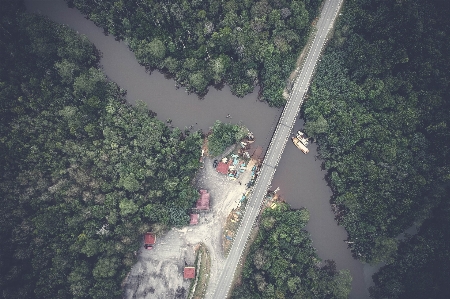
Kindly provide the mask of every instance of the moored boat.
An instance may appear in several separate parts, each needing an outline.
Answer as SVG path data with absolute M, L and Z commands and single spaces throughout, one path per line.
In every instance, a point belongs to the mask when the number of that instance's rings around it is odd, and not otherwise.
M 294 144 L 298 148 L 305 154 L 307 154 L 309 151 L 307 147 L 306 149 L 306 146 L 296 137 L 292 137 L 292 140 Z
M 309 144 L 308 141 L 306 134 L 300 131 L 298 131 L 296 137 L 303 145 L 307 146 Z

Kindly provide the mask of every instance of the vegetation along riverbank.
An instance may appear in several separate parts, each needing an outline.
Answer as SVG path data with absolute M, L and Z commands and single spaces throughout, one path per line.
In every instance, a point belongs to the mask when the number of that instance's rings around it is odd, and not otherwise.
M 190 182 L 200 165 L 199 158 L 202 141 L 199 133 L 184 134 L 178 129 L 170 130 L 142 105 L 132 107 L 125 103 L 117 86 L 105 78 L 98 65 L 99 54 L 88 40 L 64 26 L 55 24 L 42 17 L 26 14 L 20 2 L 3 0 L 1 14 L 0 74 L 1 78 L 1 127 L 0 236 L 2 240 L 0 255 L 0 288 L 4 298 L 109 298 L 122 297 L 121 283 L 135 261 L 135 253 L 141 246 L 142 235 L 157 223 L 164 226 L 185 225 L 189 218 L 187 212 L 196 200 L 197 192 Z
M 125 102 L 122 90 L 104 76 L 98 64 L 100 54 L 85 37 L 41 17 L 25 14 L 20 1 L 3 1 L 0 16 L 0 236 L 2 243 L 0 254 L 0 290 L 5 298 L 121 298 L 127 276 L 142 278 L 140 270 L 130 275 L 146 231 L 167 232 L 168 228 L 185 225 L 198 193 L 192 181 L 200 166 L 202 133 L 169 128 L 142 104 L 132 107 Z M 317 73 L 302 111 L 307 133 L 317 141 L 334 196 L 331 203 L 338 221 L 348 232 L 347 242 L 355 257 L 369 263 L 387 263 L 374 277 L 373 298 L 446 298 L 450 297 L 449 203 L 450 39 L 449 7 L 445 0 L 424 1 L 348 0 L 345 4 L 333 37 L 318 66 Z M 261 98 L 276 106 L 284 105 L 282 93 L 321 1 L 171 1 L 96 1 L 68 0 L 110 33 L 126 42 L 143 65 L 171 74 L 190 91 L 204 94 L 210 84 L 229 84 L 236 96 L 246 95 L 258 84 L 262 87 Z M 241 284 L 233 292 L 239 298 L 265 296 L 315 296 L 326 293 L 342 298 L 347 294 L 348 274 L 336 272 L 332 262 L 319 265 L 307 234 L 302 229 L 306 224 L 306 210 L 293 211 L 282 205 L 266 210 L 261 217 L 260 229 L 245 264 Z M 225 210 L 241 198 L 244 186 L 225 177 L 212 198 L 226 197 L 231 187 L 240 196 L 221 203 L 220 212 L 204 218 L 204 234 L 212 232 L 222 241 L 223 232 L 208 229 L 218 226 L 230 211 Z M 210 283 L 217 278 L 223 258 L 214 247 L 222 244 L 198 239 L 203 236 L 193 229 L 169 230 L 167 240 L 186 233 L 189 245 L 204 241 L 211 255 Z M 218 137 L 210 136 L 210 147 L 217 155 L 244 134 L 239 126 L 217 123 Z M 397 236 L 412 225 L 419 226 L 418 233 L 401 241 Z M 203 174 L 217 183 L 211 159 L 207 158 Z M 152 252 L 162 251 L 160 242 Z
M 306 121 L 307 133 L 317 139 L 334 195 L 333 202 L 338 222 L 346 228 L 349 236 L 347 241 L 355 256 L 369 263 L 385 262 L 389 264 L 376 275 L 376 285 L 372 292 L 373 298 L 447 298 L 449 273 L 448 239 L 443 235 L 443 227 L 450 218 L 447 207 L 449 199 L 450 133 L 448 126 L 450 122 L 450 59 L 450 38 L 449 7 L 446 1 L 394 1 L 373 0 L 369 1 L 346 1 L 333 38 L 326 50 L 312 85 L 310 94 L 303 111 Z M 400 241 L 396 237 L 411 226 L 423 224 L 417 236 Z M 425 254 L 427 246 L 431 246 L 440 257 L 438 263 L 434 254 Z
M 292 210 L 288 204 L 278 201 L 270 201 L 263 211 L 260 217 L 257 237 L 251 245 L 248 255 L 246 256 L 241 278 L 233 290 L 231 298 L 241 299 L 249 298 L 348 298 L 351 287 L 351 277 L 348 270 L 337 271 L 334 261 L 328 260 L 322 263 L 316 253 L 308 234 L 304 229 L 309 219 L 309 214 L 306 209 Z
M 142 104 L 132 107 L 124 102 L 120 88 L 105 78 L 98 65 L 99 53 L 85 37 L 78 35 L 65 26 L 57 25 L 42 17 L 26 14 L 19 2 L 5 2 L 2 12 L 1 75 L 2 84 L 1 129 L 1 155 L 2 175 L 0 184 L 2 249 L 0 257 L 2 296 L 9 298 L 118 298 L 124 296 L 124 287 L 132 285 L 140 270 L 130 271 L 136 264 L 137 253 L 143 251 L 142 237 L 145 232 L 153 230 L 158 236 L 154 249 L 145 251 L 146 255 L 155 252 L 179 232 L 171 230 L 167 237 L 158 234 L 174 226 L 182 226 L 188 223 L 190 210 L 199 195 L 191 181 L 200 166 L 201 133 L 181 132 L 178 128 L 170 129 Z M 213 148 L 221 149 L 237 141 L 244 132 L 241 126 L 216 123 L 210 136 Z M 210 250 L 214 256 L 211 277 L 217 278 L 220 251 Z M 205 230 L 209 248 L 214 248 L 210 230 Z M 231 181 L 237 188 L 247 188 L 236 181 Z M 213 162 L 209 159 L 205 169 L 211 170 Z M 223 214 L 223 220 L 229 212 L 218 211 Z M 190 238 L 196 241 L 200 233 Z M 209 216 L 202 221 L 209 224 Z M 149 285 L 148 290 L 159 291 Z M 181 233 L 191 234 L 186 228 Z M 228 195 L 222 190 L 216 194 Z
M 235 96 L 243 96 L 253 91 L 257 83 L 262 87 L 261 99 L 266 100 L 270 105 L 281 106 L 285 103 L 283 92 L 286 87 L 287 78 L 294 69 L 296 61 L 306 42 L 312 20 L 316 17 L 321 0 L 301 1 L 270 0 L 258 1 L 223 1 L 219 0 L 197 1 L 141 1 L 137 0 L 103 1 L 67 0 L 107 32 L 126 42 L 135 54 L 140 63 L 151 69 L 159 69 L 172 75 L 178 83 L 185 86 L 188 90 L 201 94 L 207 92 L 208 85 L 229 84 Z

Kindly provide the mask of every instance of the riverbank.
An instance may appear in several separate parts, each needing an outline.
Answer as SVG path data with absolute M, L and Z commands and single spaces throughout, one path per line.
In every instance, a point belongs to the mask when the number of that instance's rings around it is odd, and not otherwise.
M 76 31 L 87 36 L 102 53 L 101 63 L 105 74 L 127 92 L 127 99 L 132 105 L 138 100 L 143 100 L 151 110 L 157 113 L 157 118 L 163 121 L 172 118 L 172 125 L 181 129 L 191 127 L 195 130 L 201 129 L 206 133 L 215 120 L 243 124 L 258 137 L 257 144 L 263 148 L 263 155 L 269 143 L 281 113 L 281 109 L 272 108 L 257 99 L 257 91 L 242 98 L 234 97 L 226 85 L 221 91 L 212 88 L 206 97 L 201 101 L 193 94 L 189 95 L 181 89 L 176 90 L 174 81 L 165 79 L 163 74 L 154 71 L 150 76 L 137 62 L 133 54 L 123 42 L 116 41 L 113 36 L 105 36 L 102 31 L 75 9 L 70 9 L 63 0 L 53 0 L 39 1 L 25 0 L 29 12 L 41 13 L 57 23 L 66 24 Z M 367 286 L 364 284 L 362 263 L 352 258 L 351 254 L 343 240 L 347 238 L 345 230 L 337 225 L 330 207 L 331 192 L 324 179 L 325 174 L 320 168 L 321 161 L 315 160 L 316 152 L 315 145 L 311 145 L 309 155 L 303 155 L 293 144 L 289 142 L 277 168 L 272 186 L 281 188 L 282 195 L 293 208 L 304 206 L 310 211 L 311 219 L 306 228 L 310 233 L 321 259 L 334 259 L 339 269 L 350 269 L 353 279 L 351 298 L 368 298 Z M 299 120 L 294 128 L 294 132 L 302 127 Z M 206 162 L 205 167 L 212 166 Z M 229 113 L 232 118 L 226 118 Z M 138 264 L 132 269 L 135 271 Z M 215 200 L 212 195 L 213 205 Z
M 280 161 L 272 183 L 272 189 L 280 187 L 279 195 L 294 209 L 305 207 L 310 212 L 310 219 L 305 229 L 310 233 L 313 244 L 316 249 L 319 256 L 322 260 L 330 259 L 335 261 L 338 270 L 349 269 L 352 276 L 352 290 L 350 296 L 351 299 L 358 299 L 369 298 L 368 287 L 365 282 L 372 282 L 371 271 L 369 271 L 370 266 L 366 265 L 366 272 L 362 263 L 358 260 L 354 259 L 345 241 L 347 238 L 347 233 L 343 227 L 338 225 L 335 220 L 335 216 L 331 208 L 330 201 L 332 197 L 332 191 L 327 185 L 325 178 L 327 172 L 321 168 L 322 161 L 318 158 L 317 145 L 315 142 L 308 145 L 309 152 L 306 156 L 290 141 L 286 147 Z M 298 120 L 294 126 L 293 132 L 303 129 L 303 120 Z
M 169 119 L 173 120 L 170 125 L 181 129 L 202 130 L 205 134 L 217 119 L 224 123 L 242 124 L 258 137 L 257 144 L 266 150 L 281 113 L 281 109 L 271 107 L 265 102 L 258 100 L 258 86 L 252 93 L 240 98 L 233 95 L 229 87 L 225 85 L 221 90 L 210 87 L 208 93 L 201 101 L 196 94 L 188 94 L 183 88 L 176 89 L 176 82 L 172 79 L 166 79 L 163 73 L 156 71 L 149 74 L 143 66 L 139 65 L 134 54 L 124 42 L 115 40 L 114 36 L 106 36 L 101 28 L 97 27 L 92 21 L 86 19 L 78 10 L 68 7 L 64 0 L 52 0 L 38 1 L 24 0 L 28 11 L 48 16 L 51 20 L 61 24 L 65 24 L 80 34 L 86 35 L 89 39 L 102 54 L 100 61 L 103 71 L 109 79 L 116 83 L 127 92 L 126 98 L 129 103 L 134 105 L 139 101 L 146 103 L 149 109 L 156 113 L 156 118 L 164 122 Z

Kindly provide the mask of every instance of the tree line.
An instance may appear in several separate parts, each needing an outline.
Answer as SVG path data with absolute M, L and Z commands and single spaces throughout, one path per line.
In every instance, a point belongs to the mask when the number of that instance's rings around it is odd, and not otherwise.
M 251 244 L 250 251 L 246 258 L 241 278 L 241 283 L 234 288 L 231 298 L 242 299 L 275 298 L 324 298 L 343 299 L 348 298 L 351 288 L 351 277 L 348 270 L 337 271 L 335 262 L 331 260 L 321 262 L 316 253 L 309 235 L 304 229 L 309 219 L 309 213 L 306 209 L 292 210 L 286 203 L 276 203 L 277 207 L 265 209 L 261 216 L 256 240 Z
M 108 81 L 99 66 L 99 53 L 85 36 L 80 36 L 65 26 L 55 24 L 45 18 L 25 13 L 22 2 L 5 1 L 0 14 L 0 132 L 0 163 L 1 167 L 0 192 L 0 236 L 2 243 L 0 254 L 0 289 L 2 298 L 121 298 L 122 285 L 131 267 L 136 262 L 136 253 L 142 244 L 142 234 L 149 230 L 161 230 L 170 226 L 185 225 L 188 220 L 187 212 L 196 200 L 197 192 L 190 183 L 198 167 L 202 140 L 200 132 L 182 132 L 177 128 L 171 130 L 155 118 L 155 114 L 141 103 L 133 107 L 125 103 L 124 92 L 115 83 Z M 211 147 L 217 151 L 241 138 L 247 131 L 240 126 L 216 123 L 210 138 Z
M 346 2 L 339 18 L 333 38 L 327 48 L 320 63 L 302 112 L 306 120 L 306 131 L 317 140 L 324 168 L 328 170 L 328 180 L 333 190 L 332 202 L 338 222 L 346 228 L 350 247 L 356 257 L 370 263 L 386 262 L 391 265 L 377 275 L 374 298 L 447 298 L 448 288 L 440 279 L 432 280 L 442 269 L 424 266 L 423 261 L 437 262 L 432 256 L 419 257 L 418 252 L 426 253 L 425 240 L 445 255 L 449 247 L 445 241 L 432 239 L 443 237 L 442 227 L 436 224 L 450 216 L 439 209 L 447 204 L 449 196 L 450 136 L 450 84 L 450 36 L 449 7 L 445 1 L 437 0 L 432 1 L 414 0 L 410 1 L 356 0 Z M 424 225 L 417 236 L 400 243 L 397 236 L 412 225 Z M 385 295 L 382 288 L 396 289 L 397 294 Z M 443 269 L 447 269 L 450 259 L 439 259 Z M 425 290 L 432 287 L 434 296 L 427 296 Z M 422 264 L 413 266 L 410 262 L 420 260 Z M 420 269 L 425 272 L 421 274 L 410 272 Z M 427 278 L 426 282 L 420 282 L 421 275 Z M 415 279 L 406 283 L 409 277 Z
M 69 6 L 74 6 L 107 32 L 124 41 L 135 54 L 139 62 L 150 69 L 159 69 L 172 75 L 178 83 L 185 86 L 188 90 L 201 94 L 206 93 L 209 85 L 229 84 L 234 95 L 243 96 L 253 91 L 256 85 L 260 85 L 262 89 L 260 95 L 262 99 L 275 106 L 282 106 L 285 102 L 283 95 L 287 79 L 294 68 L 298 56 L 305 44 L 310 28 L 311 21 L 316 17 L 321 0 L 282 0 L 242 1 L 200 0 L 190 1 L 184 0 L 156 1 L 131 0 L 107 1 L 67 0 Z
M 188 224 L 188 213 L 197 198 L 197 192 L 190 183 L 198 167 L 202 138 L 199 132 L 183 133 L 178 129 L 170 129 L 142 104 L 132 107 L 126 103 L 119 87 L 106 79 L 99 67 L 99 53 L 85 36 L 80 36 L 65 26 L 55 24 L 42 17 L 25 13 L 23 4 L 17 1 L 3 1 L 0 16 L 0 201 L 0 236 L 2 243 L 0 254 L 0 289 L 2 298 L 118 298 L 122 297 L 121 284 L 136 259 L 135 254 L 141 245 L 143 233 L 153 228 Z
M 450 202 L 447 200 L 434 209 L 430 218 L 424 221 L 417 234 L 408 237 L 399 244 L 397 254 L 393 262 L 381 268 L 373 277 L 375 285 L 369 289 L 372 297 L 376 299 L 388 298 L 397 299 L 420 298 L 450 298 L 450 287 L 448 283 L 450 279 L 450 247 L 449 243 L 450 237 Z

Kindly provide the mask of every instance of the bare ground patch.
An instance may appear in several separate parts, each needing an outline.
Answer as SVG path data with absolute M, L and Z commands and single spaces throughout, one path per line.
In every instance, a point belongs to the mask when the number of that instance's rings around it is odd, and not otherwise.
M 245 211 L 245 202 L 241 202 L 240 206 L 232 210 L 227 217 L 223 230 L 222 241 L 223 251 L 226 258 L 232 246 L 234 238 L 238 230 L 243 216 Z
M 146 250 L 142 247 L 138 254 L 138 260 L 130 272 L 124 283 L 124 298 L 130 299 L 171 298 L 186 298 L 192 281 L 183 279 L 183 270 L 185 265 L 195 265 L 195 248 L 196 244 L 202 243 L 209 253 L 210 267 L 209 280 L 205 287 L 203 298 L 212 298 L 212 292 L 217 284 L 224 265 L 225 258 L 222 245 L 223 227 L 227 217 L 232 210 L 239 208 L 241 196 L 247 192 L 246 185 L 251 176 L 251 166 L 248 166 L 246 171 L 242 173 L 238 180 L 229 180 L 226 175 L 220 174 L 212 167 L 213 159 L 205 156 L 203 168 L 199 170 L 195 180 L 195 185 L 200 189 L 207 189 L 210 194 L 210 211 L 201 213 L 198 225 L 184 227 L 180 229 L 175 228 L 168 231 L 163 228 L 159 228 L 161 233 L 157 235 L 157 240 L 153 250 Z

